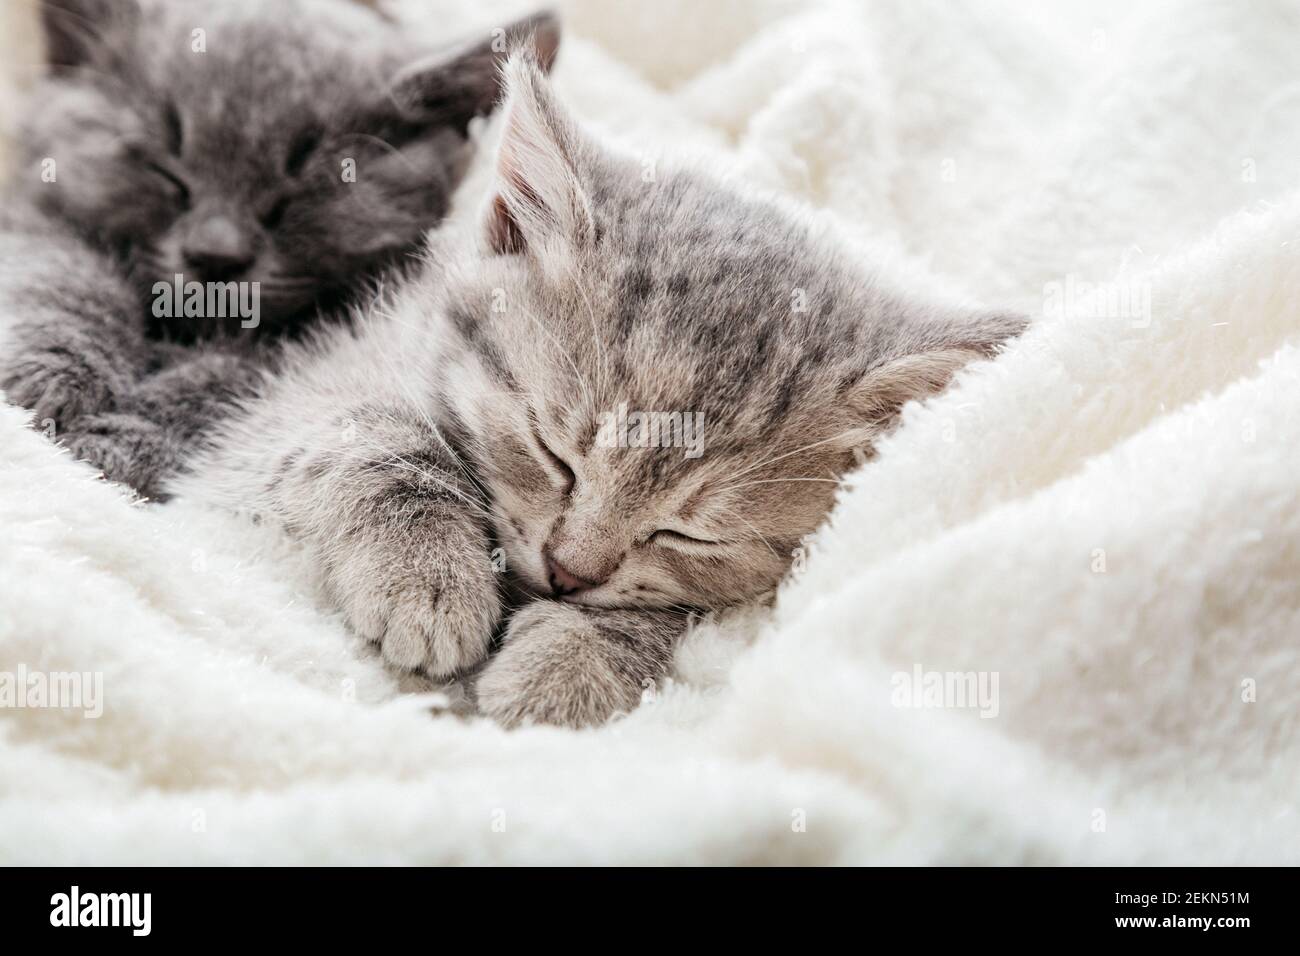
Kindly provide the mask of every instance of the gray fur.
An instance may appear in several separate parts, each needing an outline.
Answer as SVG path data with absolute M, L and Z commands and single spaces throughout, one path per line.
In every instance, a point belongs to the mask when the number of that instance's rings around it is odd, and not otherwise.
M 489 34 L 438 52 L 416 46 L 398 27 L 356 4 L 331 0 L 52 0 L 43 6 L 51 73 L 34 89 L 21 140 L 26 156 L 0 230 L 0 390 L 54 425 L 65 444 L 115 477 L 152 496 L 192 439 L 274 356 L 264 341 L 338 307 L 380 276 L 404 270 L 424 232 L 443 217 L 468 155 L 467 126 L 472 117 L 490 110 L 499 92 L 498 55 Z M 261 314 L 256 330 L 242 329 L 238 318 L 153 316 L 154 285 L 180 273 L 188 280 L 259 283 Z M 510 25 L 508 37 L 536 32 L 540 49 L 553 56 L 557 25 L 546 15 Z M 46 159 L 55 161 L 56 181 L 42 180 Z
M 841 477 L 893 423 L 902 404 L 941 389 L 966 362 L 991 354 L 1025 325 L 1019 317 L 934 305 L 898 289 L 812 229 L 796 211 L 734 193 L 701 173 L 661 168 L 648 184 L 639 163 L 595 144 L 567 118 L 536 69 L 518 57 L 509 66 L 510 94 L 495 183 L 476 236 L 440 235 L 428 275 L 375 307 L 355 332 L 334 333 L 294 350 L 281 374 L 224 429 L 177 488 L 235 508 L 275 517 L 316 548 L 339 604 L 391 661 L 441 674 L 479 664 L 502 602 L 512 611 L 500 650 L 476 681 L 480 708 L 507 723 L 592 724 L 635 705 L 644 687 L 667 672 L 673 644 L 692 613 L 756 599 L 775 589 L 800 543 L 828 514 Z M 635 409 L 702 413 L 705 424 L 703 454 L 693 459 L 674 447 L 621 447 L 598 429 L 601 416 L 623 403 Z M 482 571 L 494 546 L 505 570 L 490 582 Z M 452 633 L 430 623 L 456 619 L 463 627 Z

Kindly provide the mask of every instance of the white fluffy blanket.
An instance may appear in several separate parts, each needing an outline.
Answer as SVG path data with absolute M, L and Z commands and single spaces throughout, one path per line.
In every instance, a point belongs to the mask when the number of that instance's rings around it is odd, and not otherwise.
M 776 604 L 696 631 L 681 648 L 676 678 L 638 711 L 598 731 L 502 730 L 482 721 L 430 715 L 431 696 L 406 693 L 320 604 L 303 556 L 273 533 L 185 503 L 143 507 L 58 451 L 12 408 L 0 408 L 0 668 L 102 673 L 103 716 L 48 709 L 0 709 L 0 859 L 9 862 L 914 863 L 1300 862 L 1300 585 L 1300 89 L 1295 68 L 1300 15 L 1292 3 L 1191 0 L 1163 3 L 742 2 L 562 3 L 569 31 L 555 81 L 580 116 L 652 157 L 688 150 L 753 186 L 790 195 L 839 220 L 865 256 L 888 256 L 920 282 L 1032 313 L 1038 325 L 998 361 L 970 369 L 945 396 L 907 410 L 902 427 L 858 475 Z M 899 706 L 917 671 L 997 678 L 995 708 Z M 490 20 L 480 4 L 405 3 L 418 29 Z

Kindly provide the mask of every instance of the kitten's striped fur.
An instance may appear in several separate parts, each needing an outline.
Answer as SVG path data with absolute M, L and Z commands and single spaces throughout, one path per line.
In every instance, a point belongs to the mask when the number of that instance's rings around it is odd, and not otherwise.
M 466 243 L 443 235 L 426 279 L 377 307 L 357 333 L 337 333 L 302 351 L 195 464 L 182 488 L 283 522 L 315 548 L 339 606 L 393 663 L 447 677 L 484 661 L 494 631 L 503 626 L 503 645 L 477 679 L 480 708 L 508 724 L 535 720 L 582 726 L 635 706 L 645 686 L 663 676 L 689 613 L 752 600 L 777 586 L 799 542 L 827 516 L 840 477 L 893 421 L 902 403 L 938 390 L 967 361 L 990 355 L 1024 326 L 1017 316 L 940 308 L 890 286 L 787 210 L 733 193 L 700 173 L 660 168 L 653 183 L 643 181 L 641 164 L 598 146 L 564 114 L 537 68 L 520 56 L 508 68 L 510 95 L 496 178 L 478 234 Z M 703 455 L 691 459 L 678 447 L 624 447 L 602 440 L 596 422 L 623 402 L 635 409 L 701 413 L 705 424 Z M 493 574 L 492 548 L 505 557 L 505 574 Z

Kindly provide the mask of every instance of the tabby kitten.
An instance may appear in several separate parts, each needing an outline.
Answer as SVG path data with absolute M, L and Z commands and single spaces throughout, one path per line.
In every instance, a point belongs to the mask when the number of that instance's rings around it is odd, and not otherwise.
M 42 6 L 50 73 L 34 91 L 20 140 L 28 161 L 0 218 L 0 388 L 80 456 L 150 495 L 182 450 L 270 355 L 258 342 L 346 302 L 363 284 L 407 262 L 425 232 L 443 217 L 468 155 L 467 128 L 472 117 L 489 112 L 500 94 L 499 63 L 509 42 L 530 34 L 548 64 L 558 44 L 558 23 L 547 14 L 522 21 L 450 50 L 425 50 L 373 11 L 340 0 L 50 0 Z M 172 286 L 177 275 L 197 284 L 238 283 L 247 303 L 256 289 L 256 316 L 187 315 L 155 308 L 157 283 Z
M 800 541 L 826 518 L 839 479 L 891 424 L 904 403 L 941 389 L 965 363 L 991 355 L 1025 323 L 1013 316 L 930 306 L 847 256 L 788 210 L 732 192 L 700 173 L 660 168 L 653 182 L 643 181 L 641 162 L 602 148 L 567 117 L 534 64 L 515 56 L 507 68 L 509 93 L 493 188 L 477 235 L 466 241 L 442 231 L 442 265 L 374 310 L 363 325 L 297 349 L 283 376 L 225 426 L 177 489 L 279 521 L 314 548 L 334 598 L 356 631 L 377 643 L 390 664 L 446 678 L 472 669 L 487 659 L 498 624 L 506 617 L 502 647 L 476 678 L 479 707 L 504 723 L 593 724 L 636 705 L 643 688 L 664 675 L 690 612 L 753 600 L 778 585 Z M 639 411 L 668 413 L 653 445 Z

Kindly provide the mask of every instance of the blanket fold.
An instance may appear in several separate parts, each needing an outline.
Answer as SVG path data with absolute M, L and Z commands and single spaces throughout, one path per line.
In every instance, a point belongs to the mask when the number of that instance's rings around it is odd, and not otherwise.
M 306 556 L 276 532 L 186 501 L 145 505 L 70 459 L 11 406 L 0 406 L 0 673 L 84 674 L 102 682 L 102 712 L 0 703 L 0 863 L 1300 863 L 1295 794 L 1300 791 L 1300 166 L 1300 85 L 1294 73 L 1300 6 L 1280 0 L 1061 4 L 735 0 L 715 3 L 561 3 L 567 34 L 556 89 L 592 127 L 663 163 L 683 156 L 791 202 L 806 204 L 867 262 L 928 290 L 1028 312 L 1034 327 L 999 358 L 969 367 L 943 396 L 905 410 L 901 426 L 849 480 L 829 524 L 805 545 L 773 608 L 742 609 L 696 628 L 679 648 L 676 675 L 637 711 L 597 731 L 513 731 L 445 713 L 456 691 L 399 680 L 327 609 Z M 482 23 L 496 5 L 400 0 L 391 6 L 416 31 Z

